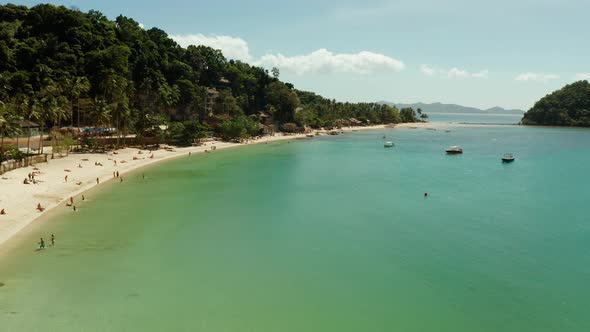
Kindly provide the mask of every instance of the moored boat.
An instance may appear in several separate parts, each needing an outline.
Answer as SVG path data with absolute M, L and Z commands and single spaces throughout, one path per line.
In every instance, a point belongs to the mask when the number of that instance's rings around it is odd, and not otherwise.
M 459 146 L 451 146 L 445 150 L 447 154 L 461 154 L 463 153 L 463 149 Z
M 503 155 L 502 160 L 503 163 L 509 163 L 514 161 L 515 159 L 514 155 L 511 153 L 507 153 Z
M 384 147 L 393 147 L 394 145 L 394 143 L 390 141 L 384 143 Z

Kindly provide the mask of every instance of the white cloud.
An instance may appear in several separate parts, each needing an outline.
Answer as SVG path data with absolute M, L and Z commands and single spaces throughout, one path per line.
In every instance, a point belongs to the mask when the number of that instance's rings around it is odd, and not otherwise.
M 353 54 L 335 54 L 325 49 L 319 49 L 306 55 L 300 55 L 291 57 L 280 54 L 267 54 L 261 57 L 255 64 L 266 67 L 274 67 L 301 75 L 307 73 L 331 73 L 336 72 L 366 74 L 376 72 L 395 72 L 403 70 L 405 67 L 404 63 L 396 59 L 382 54 L 365 51 Z
M 575 80 L 579 81 L 580 80 L 590 80 L 590 72 L 586 72 L 588 73 L 576 73 L 575 78 Z
M 550 80 L 559 79 L 559 75 L 549 74 L 540 73 L 526 72 L 528 73 L 523 73 L 516 76 L 515 79 L 517 81 L 533 81 L 546 82 Z
M 207 36 L 203 34 L 189 34 L 187 35 L 171 35 L 170 37 L 176 41 L 180 45 L 184 47 L 191 45 L 202 45 L 221 50 L 226 57 L 232 59 L 244 61 L 251 61 L 252 59 L 247 42 L 240 38 L 222 35 L 220 36 L 213 35 Z
M 433 68 L 427 65 L 422 64 L 420 68 L 422 73 L 425 75 L 429 76 L 433 76 L 436 74 L 436 70 Z
M 290 56 L 269 53 L 264 55 L 256 61 L 250 53 L 248 43 L 240 38 L 228 36 L 209 36 L 202 34 L 189 34 L 187 35 L 171 35 L 170 37 L 183 47 L 191 45 L 203 45 L 221 50 L 226 57 L 251 63 L 268 68 L 277 67 L 282 70 L 298 74 L 313 73 L 327 73 L 340 72 L 366 74 L 376 72 L 393 72 L 403 70 L 405 66 L 401 61 L 385 55 L 368 51 L 363 51 L 353 54 L 335 54 L 325 49 L 319 49 L 306 55 Z
M 446 69 L 436 68 L 429 65 L 424 64 L 419 68 L 423 74 L 427 76 L 437 76 L 449 78 L 484 78 L 482 79 L 488 78 L 489 70 L 483 70 L 473 73 L 466 70 L 460 68 L 454 67 L 450 69 Z
M 489 71 L 487 70 L 482 70 L 480 71 L 472 74 L 472 77 L 477 78 L 487 78 L 489 73 Z

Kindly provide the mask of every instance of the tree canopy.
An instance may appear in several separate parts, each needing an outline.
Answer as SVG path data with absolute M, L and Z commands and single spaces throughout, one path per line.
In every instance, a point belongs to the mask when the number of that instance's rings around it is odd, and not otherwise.
M 202 45 L 180 46 L 163 31 L 157 28 L 145 30 L 135 20 L 121 15 L 112 21 L 98 11 L 92 10 L 86 13 L 61 6 L 42 4 L 31 7 L 9 4 L 0 6 L 0 101 L 17 116 L 40 123 L 45 128 L 68 126 L 100 126 L 114 128 L 123 133 L 135 133 L 139 137 L 148 136 L 159 122 L 179 122 L 183 124 L 170 127 L 177 131 L 173 136 L 179 141 L 212 132 L 224 137 L 235 135 L 240 137 L 256 134 L 250 119 L 261 113 L 269 114 L 278 127 L 286 122 L 314 128 L 333 125 L 354 118 L 366 124 L 396 123 L 402 121 L 416 121 L 416 117 L 401 116 L 399 111 L 394 107 L 372 103 L 343 103 L 321 97 L 313 93 L 296 90 L 293 85 L 279 80 L 279 70 L 275 68 L 271 71 L 239 61 L 226 59 L 221 51 Z
M 550 94 L 537 101 L 533 107 L 525 113 L 521 123 L 527 125 L 540 125 L 569 126 L 590 127 L 590 82 L 583 80 L 567 85 L 561 89 Z

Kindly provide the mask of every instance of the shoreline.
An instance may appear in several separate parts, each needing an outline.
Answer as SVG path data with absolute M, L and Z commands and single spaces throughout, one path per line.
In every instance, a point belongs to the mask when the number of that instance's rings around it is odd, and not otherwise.
M 112 172 L 119 172 L 120 178 L 130 173 L 146 166 L 173 159 L 200 153 L 211 152 L 211 147 L 215 146 L 215 150 L 259 144 L 299 139 L 312 139 L 303 134 L 286 135 L 281 134 L 273 136 L 265 136 L 242 143 L 212 141 L 200 146 L 166 148 L 153 151 L 144 150 L 136 148 L 125 148 L 101 154 L 93 153 L 70 154 L 60 159 L 52 159 L 47 162 L 13 170 L 0 175 L 0 209 L 5 209 L 6 215 L 0 215 L 0 253 L 5 246 L 6 242 L 22 232 L 29 226 L 43 217 L 51 214 L 60 206 L 70 209 L 66 204 L 72 196 L 74 200 L 73 206 L 81 200 L 81 196 L 86 192 L 116 180 Z M 396 127 L 405 127 L 417 124 L 400 124 L 396 125 L 379 125 L 363 127 L 349 127 L 336 130 L 340 132 L 349 132 L 382 129 L 392 129 Z M 40 182 L 36 184 L 23 184 L 23 179 L 27 178 L 29 173 L 33 172 L 35 167 L 41 173 L 34 178 Z M 318 130 L 313 132 L 328 135 L 329 130 Z M 41 204 L 44 209 L 41 213 L 36 210 L 37 204 Z M 67 182 L 64 176 L 68 176 Z

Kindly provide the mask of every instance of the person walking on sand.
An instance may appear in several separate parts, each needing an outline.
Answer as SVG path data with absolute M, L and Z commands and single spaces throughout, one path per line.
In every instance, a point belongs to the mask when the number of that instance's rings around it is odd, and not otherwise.
M 38 244 L 39 244 L 39 249 L 44 249 L 45 247 L 45 243 L 42 237 L 41 236 L 40 241 Z
M 83 194 L 82 196 L 82 201 L 86 200 L 85 199 L 85 196 Z
M 99 184 L 99 179 L 97 176 L 96 181 L 96 183 Z
M 54 234 L 51 234 L 51 245 L 54 246 L 55 244 L 55 238 Z
M 119 171 L 116 171 L 116 176 L 118 179 L 119 175 Z
M 0 215 L 6 215 L 6 212 L 4 208 L 0 210 Z

